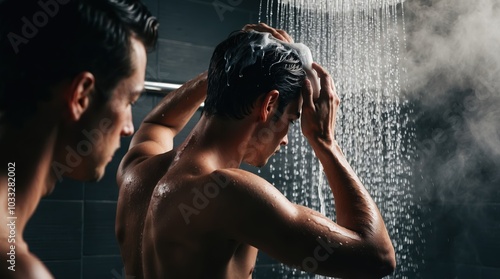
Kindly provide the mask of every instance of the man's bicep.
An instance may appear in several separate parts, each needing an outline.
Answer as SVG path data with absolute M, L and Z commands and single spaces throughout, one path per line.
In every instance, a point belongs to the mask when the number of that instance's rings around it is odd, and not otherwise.
M 304 270 L 327 275 L 341 274 L 347 259 L 353 260 L 355 255 L 350 250 L 357 250 L 360 243 L 360 237 L 355 233 L 339 226 L 331 220 L 319 213 L 306 207 L 293 204 L 269 183 L 263 187 L 256 187 L 255 182 L 247 188 L 244 194 L 235 195 L 232 205 L 237 209 L 227 209 L 230 221 L 225 223 L 226 228 L 234 239 L 250 244 L 274 258 L 288 265 Z
M 134 167 L 145 160 L 152 157 L 172 150 L 173 146 L 173 134 L 171 130 L 163 126 L 147 123 L 143 123 L 140 128 L 133 137 L 129 148 L 121 163 L 118 174 L 124 174 L 126 170 Z
M 143 123 L 135 134 L 131 142 L 130 149 L 131 150 L 135 147 L 140 145 L 142 147 L 137 151 L 145 153 L 142 155 L 148 155 L 152 156 L 167 152 L 172 150 L 173 146 L 174 132 L 169 128 L 161 125 L 150 123 Z

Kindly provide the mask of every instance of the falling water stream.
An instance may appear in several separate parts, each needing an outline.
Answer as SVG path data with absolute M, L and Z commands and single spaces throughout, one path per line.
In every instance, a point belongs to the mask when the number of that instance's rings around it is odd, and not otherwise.
M 376 202 L 383 216 L 396 251 L 398 266 L 391 278 L 408 278 L 408 274 L 413 274 L 420 264 L 414 258 L 419 252 L 414 240 L 419 236 L 419 229 L 415 222 L 412 212 L 417 206 L 412 198 L 410 161 L 414 151 L 412 145 L 414 134 L 410 124 L 409 114 L 412 110 L 401 93 L 405 88 L 405 71 L 401 64 L 403 49 L 405 45 L 405 32 L 403 6 L 404 0 L 262 0 L 259 20 L 286 31 L 297 41 L 310 46 L 314 60 L 329 70 L 332 75 L 341 103 L 337 119 L 336 138 L 352 166 Z M 291 201 L 310 207 L 335 220 L 334 200 L 321 166 L 301 133 L 300 124 L 291 127 L 288 146 L 285 152 L 270 161 L 271 180 Z M 325 278 L 292 269 L 283 265 L 278 270 L 281 278 Z

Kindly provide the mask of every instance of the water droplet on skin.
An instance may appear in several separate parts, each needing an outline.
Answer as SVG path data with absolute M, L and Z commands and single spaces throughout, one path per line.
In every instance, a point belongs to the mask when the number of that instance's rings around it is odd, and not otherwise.
M 160 197 L 165 198 L 167 195 L 169 191 L 168 186 L 164 185 L 160 185 L 162 186 L 159 186 L 155 192 L 155 196 L 158 197 Z

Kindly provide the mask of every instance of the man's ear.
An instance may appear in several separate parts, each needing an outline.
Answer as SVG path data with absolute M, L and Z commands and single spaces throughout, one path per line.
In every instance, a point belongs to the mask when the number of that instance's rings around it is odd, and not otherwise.
M 65 102 L 67 106 L 70 119 L 76 121 L 80 119 L 84 112 L 88 109 L 90 102 L 90 96 L 95 88 L 95 78 L 93 74 L 89 72 L 83 72 L 74 77 L 70 85 L 67 89 L 65 96 Z
M 279 96 L 279 91 L 277 90 L 272 90 L 267 93 L 264 97 L 262 104 L 261 102 L 260 113 L 260 118 L 263 122 L 267 121 L 267 119 L 273 115 L 275 110 L 278 106 Z

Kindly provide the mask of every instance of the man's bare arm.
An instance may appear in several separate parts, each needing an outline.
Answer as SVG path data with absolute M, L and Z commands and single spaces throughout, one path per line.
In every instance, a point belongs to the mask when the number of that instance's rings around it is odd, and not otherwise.
M 356 232 L 361 236 L 375 235 L 390 243 L 384 224 L 377 207 L 344 156 L 335 139 L 334 132 L 337 111 L 340 101 L 335 91 L 334 84 L 328 72 L 318 65 L 313 65 L 321 81 L 321 91 L 317 100 L 313 100 L 311 88 L 307 85 L 303 95 L 304 101 L 302 115 L 302 122 L 303 132 L 313 148 L 323 167 L 335 199 L 337 223 L 342 226 Z
M 136 165 L 150 157 L 167 152 L 173 149 L 173 141 L 175 136 L 179 133 L 196 111 L 204 100 L 206 96 L 207 88 L 207 73 L 205 72 L 187 82 L 179 88 L 171 92 L 166 96 L 162 100 L 146 117 L 138 130 L 133 137 L 128 151 L 121 163 L 118 173 L 119 180 L 125 169 Z
M 210 221 L 218 232 L 223 232 L 228 238 L 254 246 L 274 258 L 290 266 L 307 271 L 312 273 L 343 278 L 381 278 L 391 273 L 394 268 L 394 252 L 388 237 L 383 236 L 384 231 L 376 231 L 372 234 L 364 234 L 365 229 L 358 231 L 352 230 L 342 226 L 318 212 L 306 207 L 292 203 L 272 185 L 265 180 L 255 175 L 239 169 L 226 169 L 217 171 L 210 176 L 216 179 L 212 181 L 207 180 L 207 184 L 219 182 L 221 188 L 218 196 L 210 200 L 210 204 L 197 215 L 190 216 L 191 224 Z M 379 219 L 374 222 L 383 222 Z M 366 226 L 372 226 L 367 222 Z
M 313 100 L 313 91 L 308 81 L 303 95 L 304 101 L 302 115 L 302 122 L 303 132 L 323 166 L 328 181 L 334 196 L 337 219 L 337 224 L 356 233 L 368 245 L 372 246 L 374 252 L 379 254 L 380 258 L 385 260 L 394 268 L 395 264 L 394 251 L 383 220 L 377 206 L 346 159 L 335 139 L 334 133 L 337 113 L 340 102 L 332 79 L 327 71 L 317 64 L 312 65 L 321 81 L 321 90 L 317 100 Z

